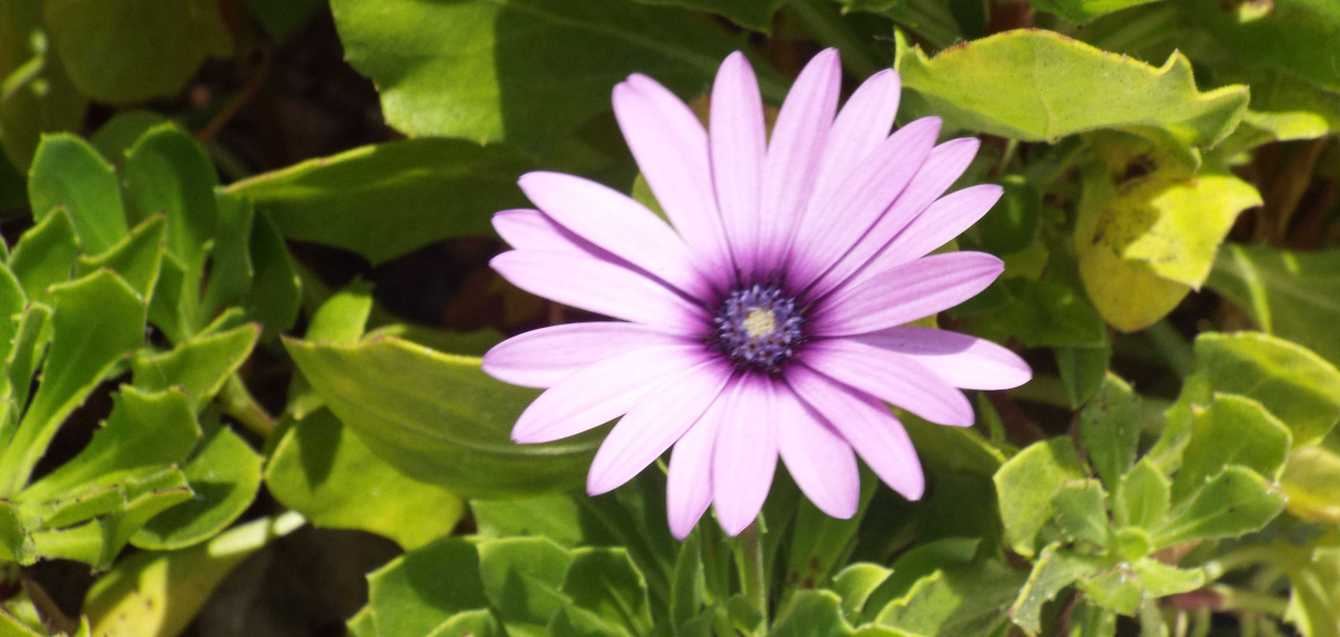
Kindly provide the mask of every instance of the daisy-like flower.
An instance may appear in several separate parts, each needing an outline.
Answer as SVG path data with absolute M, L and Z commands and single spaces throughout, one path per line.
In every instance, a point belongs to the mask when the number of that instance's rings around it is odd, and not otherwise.
M 618 320 L 557 325 L 525 333 L 497 345 L 484 356 L 484 371 L 508 383 L 547 389 L 522 413 L 511 434 L 517 443 L 548 443 L 618 419 L 593 458 L 586 485 L 590 495 L 605 493 L 627 482 L 671 448 L 667 495 L 669 526 L 678 538 L 686 536 L 711 504 L 725 532 L 736 535 L 756 518 L 769 491 L 779 456 L 804 494 L 822 511 L 839 519 L 855 515 L 860 495 L 857 455 L 889 486 L 912 501 L 923 495 L 924 476 L 910 438 L 886 402 L 940 425 L 971 426 L 975 414 L 961 389 L 1005 389 L 1030 380 L 1029 366 L 1006 348 L 968 335 L 905 325 L 958 304 L 984 290 L 1003 270 L 1003 262 L 989 254 L 965 251 L 926 256 L 983 217 L 1002 194 L 997 185 L 977 185 L 944 195 L 978 150 L 976 139 L 955 139 L 936 145 L 938 118 L 918 119 L 891 133 L 901 85 L 892 69 L 871 76 L 838 111 L 841 71 L 836 50 L 816 54 L 795 81 L 768 136 L 757 82 L 747 59 L 737 51 L 724 60 L 714 81 L 707 130 L 681 100 L 648 76 L 634 74 L 613 89 L 614 112 L 636 162 L 671 224 L 620 192 L 579 177 L 549 172 L 524 174 L 519 185 L 537 208 L 499 212 L 493 225 L 512 248 L 490 263 L 505 279 L 530 293 Z

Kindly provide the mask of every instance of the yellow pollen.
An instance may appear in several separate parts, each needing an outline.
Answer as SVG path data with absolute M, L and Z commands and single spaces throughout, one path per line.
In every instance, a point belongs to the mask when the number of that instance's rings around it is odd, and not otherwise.
M 746 317 L 743 322 L 744 329 L 748 336 L 755 339 L 767 336 L 773 333 L 776 329 L 776 320 L 773 311 L 767 309 L 754 307 L 750 309 Z

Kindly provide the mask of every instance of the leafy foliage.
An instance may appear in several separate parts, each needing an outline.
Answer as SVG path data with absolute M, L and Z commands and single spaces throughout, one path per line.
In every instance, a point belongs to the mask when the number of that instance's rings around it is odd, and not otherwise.
M 311 579 L 321 602 L 286 593 L 278 604 L 321 606 L 325 623 L 273 623 L 284 635 L 345 620 L 352 636 L 553 635 L 944 637 L 1278 634 L 1340 637 L 1340 337 L 1332 326 L 1340 316 L 1340 10 L 1332 0 L 1027 0 L 497 0 L 413 1 L 14 0 L 0 5 L 0 617 L 0 635 L 175 635 L 234 630 L 263 593 Z M 779 471 L 762 515 L 738 538 L 705 520 L 681 543 L 667 531 L 663 461 L 611 494 L 590 498 L 579 487 L 606 428 L 549 444 L 515 445 L 509 429 L 537 394 L 487 377 L 479 356 L 507 333 L 590 317 L 519 294 L 486 269 L 499 244 L 489 222 L 493 211 L 528 206 L 515 180 L 529 169 L 565 169 L 612 184 L 659 211 L 610 111 L 610 89 L 634 72 L 657 78 L 708 122 L 712 79 L 726 54 L 741 49 L 757 70 L 769 126 L 806 57 L 828 45 L 841 50 L 845 90 L 885 67 L 897 70 L 903 89 L 898 123 L 936 114 L 946 135 L 979 135 L 982 148 L 958 184 L 1000 183 L 1001 201 L 951 246 L 998 255 L 1006 271 L 986 292 L 930 321 L 1004 343 L 1029 361 L 1036 380 L 1012 391 L 971 394 L 977 425 L 945 428 L 899 413 L 926 475 L 925 496 L 909 503 L 863 469 L 859 511 L 848 520 L 826 517 Z M 78 562 L 74 584 L 40 562 Z M 298 553 L 303 567 L 270 565 Z

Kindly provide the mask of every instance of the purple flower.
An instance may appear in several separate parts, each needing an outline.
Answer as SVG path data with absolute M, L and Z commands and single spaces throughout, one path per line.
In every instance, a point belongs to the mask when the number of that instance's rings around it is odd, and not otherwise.
M 579 177 L 547 172 L 525 174 L 519 185 L 538 209 L 498 212 L 493 225 L 514 250 L 496 256 L 491 266 L 510 282 L 536 295 L 620 320 L 550 326 L 511 338 L 485 354 L 484 371 L 513 384 L 547 389 L 520 416 L 511 435 L 519 443 L 541 443 L 572 436 L 619 418 L 594 457 L 586 487 L 593 496 L 623 485 L 670 448 L 667 505 L 670 528 L 678 538 L 686 536 L 711 503 L 725 532 L 737 535 L 757 516 L 769 490 L 779 455 L 804 494 L 826 514 L 845 519 L 857 512 L 859 493 L 858 454 L 888 486 L 913 501 L 923 495 L 923 473 L 909 437 L 886 403 L 943 425 L 971 426 L 975 414 L 961 389 L 1005 389 L 1028 382 L 1028 365 L 1007 349 L 968 335 L 904 325 L 961 303 L 986 288 L 1004 269 L 999 258 L 975 251 L 926 256 L 980 219 L 1002 195 L 996 185 L 977 185 L 944 195 L 975 155 L 979 142 L 966 137 L 936 145 L 939 118 L 920 118 L 890 134 L 900 95 L 899 77 L 889 69 L 866 80 L 839 111 L 840 71 L 838 53 L 830 48 L 811 59 L 785 100 L 769 140 L 756 78 L 743 54 L 727 56 L 715 78 L 707 131 L 686 105 L 654 80 L 635 73 L 613 90 L 614 112 L 638 165 L 672 225 L 624 194 Z

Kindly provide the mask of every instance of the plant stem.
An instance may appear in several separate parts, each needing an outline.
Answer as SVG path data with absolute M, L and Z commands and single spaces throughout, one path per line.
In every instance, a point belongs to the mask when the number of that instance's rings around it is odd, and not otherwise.
M 216 399 L 225 414 L 231 417 L 249 430 L 263 438 L 268 438 L 275 428 L 274 418 L 264 409 L 249 391 L 238 375 L 234 374 L 227 381 Z
M 1194 354 L 1192 348 L 1181 334 L 1165 319 L 1154 324 L 1148 330 L 1148 335 L 1155 345 L 1155 350 L 1179 376 L 1185 376 L 1190 373 L 1193 366 Z
M 1233 588 L 1226 586 L 1216 586 L 1212 589 L 1220 596 L 1221 602 L 1219 608 L 1223 610 L 1234 610 L 1256 612 L 1281 617 L 1285 614 L 1288 606 L 1287 600 L 1270 594 Z
M 758 532 L 759 524 L 755 522 L 745 529 L 739 536 L 736 546 L 736 561 L 744 596 L 751 602 L 762 618 L 760 634 L 766 633 L 768 624 L 768 604 L 762 545 Z
M 791 0 L 789 6 L 796 17 L 805 24 L 816 40 L 826 45 L 833 46 L 841 50 L 843 65 L 855 76 L 866 77 L 885 67 L 867 48 L 865 44 L 858 35 L 854 33 L 837 12 L 831 0 Z

